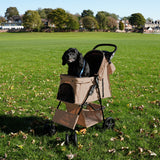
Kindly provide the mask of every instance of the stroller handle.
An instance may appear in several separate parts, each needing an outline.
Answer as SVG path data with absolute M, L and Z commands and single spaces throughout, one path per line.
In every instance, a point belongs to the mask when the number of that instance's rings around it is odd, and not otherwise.
M 100 44 L 96 45 L 93 49 L 94 50 L 99 47 L 104 46 L 109 46 L 114 47 L 114 50 L 111 52 L 108 53 L 112 53 L 112 54 L 116 52 L 117 48 L 117 46 L 113 44 Z

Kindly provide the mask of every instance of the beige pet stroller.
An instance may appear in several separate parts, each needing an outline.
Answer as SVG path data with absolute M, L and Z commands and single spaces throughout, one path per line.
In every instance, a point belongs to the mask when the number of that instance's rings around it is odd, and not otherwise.
M 111 92 L 109 79 L 109 75 L 113 73 L 115 70 L 114 64 L 110 61 L 117 49 L 117 46 L 112 44 L 99 44 L 86 54 L 84 58 L 89 64 L 92 77 L 85 77 L 79 78 L 62 74 L 60 76 L 60 84 L 57 96 L 57 98 L 59 101 L 55 114 L 53 118 L 53 122 L 64 126 L 73 130 L 75 130 L 76 124 L 80 125 L 87 128 L 96 124 L 103 121 L 103 127 L 110 129 L 114 127 L 115 123 L 114 119 L 110 117 L 105 119 L 103 111 L 105 107 L 102 104 L 102 98 L 111 97 Z M 67 145 L 71 140 L 75 145 L 77 145 L 77 136 L 75 132 L 70 135 L 70 137 L 67 133 L 65 141 Z M 114 50 L 112 52 L 97 50 L 97 48 L 102 46 L 107 46 L 114 47 Z M 60 110 L 61 101 L 66 105 L 66 111 Z M 99 104 L 95 104 L 91 102 L 99 100 Z

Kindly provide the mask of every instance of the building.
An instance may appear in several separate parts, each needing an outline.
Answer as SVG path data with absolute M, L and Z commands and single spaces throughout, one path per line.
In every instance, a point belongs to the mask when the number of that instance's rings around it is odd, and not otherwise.
M 146 21 L 144 28 L 145 28 L 145 32 L 149 32 L 147 33 L 154 32 L 160 32 L 160 20 L 153 21 L 149 20 L 150 21 Z
M 22 18 L 19 16 L 14 16 L 11 18 L 6 22 L 2 22 L 0 26 L 0 29 L 3 30 L 18 29 L 23 29 L 24 27 L 22 24 Z

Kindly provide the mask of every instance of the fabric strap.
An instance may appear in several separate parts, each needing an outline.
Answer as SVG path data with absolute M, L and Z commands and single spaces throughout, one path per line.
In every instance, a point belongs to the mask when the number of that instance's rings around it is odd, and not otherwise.
M 84 71 L 85 67 L 85 61 L 84 59 L 83 67 L 80 73 L 79 77 L 81 78 L 82 75 Z

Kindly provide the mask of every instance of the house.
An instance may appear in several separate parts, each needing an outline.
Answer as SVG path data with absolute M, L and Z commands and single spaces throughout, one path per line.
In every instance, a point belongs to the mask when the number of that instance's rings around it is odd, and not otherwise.
M 24 27 L 22 24 L 22 18 L 19 16 L 15 16 L 11 17 L 7 22 L 2 22 L 0 26 L 0 29 L 3 30 L 18 29 L 23 29 Z
M 145 28 L 145 32 L 149 33 L 152 32 L 160 32 L 160 20 L 153 21 L 149 20 L 151 21 L 146 21 L 144 28 Z
M 117 23 L 118 25 L 117 26 L 118 30 L 115 32 L 130 32 L 132 29 L 132 25 L 129 24 L 129 20 L 122 20 L 122 22 L 124 25 L 124 30 L 122 31 L 119 30 L 119 23 L 120 21 L 118 19 Z

